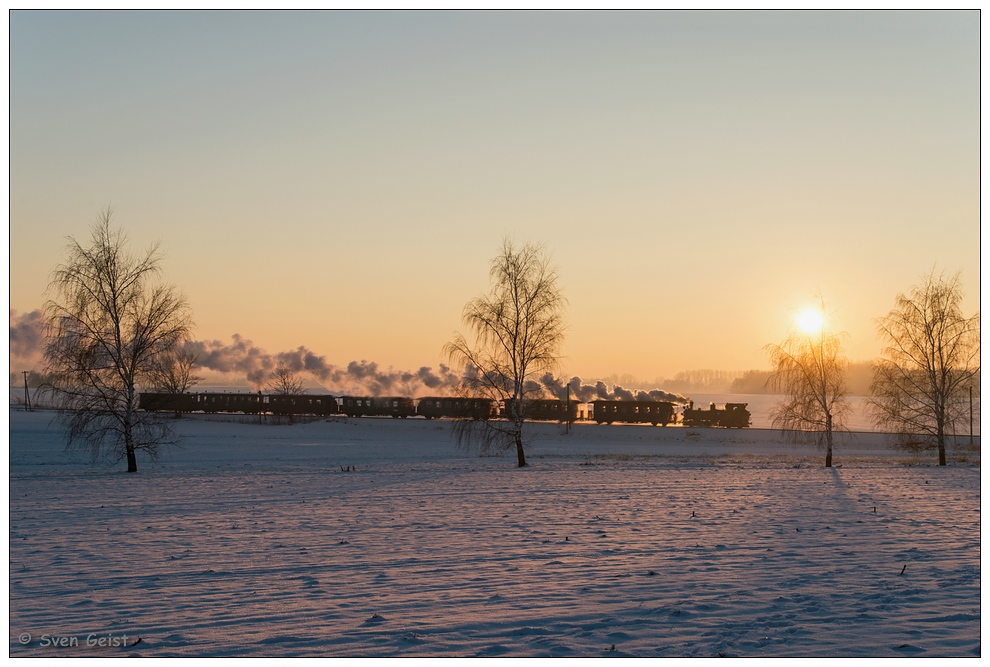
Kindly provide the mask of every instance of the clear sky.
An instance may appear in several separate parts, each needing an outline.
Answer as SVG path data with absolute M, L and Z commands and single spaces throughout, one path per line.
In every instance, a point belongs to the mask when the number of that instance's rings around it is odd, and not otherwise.
M 403 370 L 438 365 L 467 301 L 488 289 L 488 263 L 506 235 L 519 243 L 545 242 L 556 262 L 569 304 L 564 374 L 592 378 L 628 374 L 649 380 L 696 368 L 739 370 L 767 367 L 764 345 L 784 340 L 797 312 L 823 295 L 855 361 L 878 355 L 874 320 L 933 268 L 963 275 L 967 315 L 980 309 L 980 28 L 978 12 L 407 13 L 403 12 L 10 12 L 10 307 L 22 315 L 42 306 L 49 273 L 62 257 L 66 235 L 85 239 L 99 211 L 110 205 L 136 248 L 161 240 L 167 276 L 183 290 L 193 307 L 197 339 L 230 342 L 234 333 L 271 352 L 306 347 L 335 365 L 361 359 Z

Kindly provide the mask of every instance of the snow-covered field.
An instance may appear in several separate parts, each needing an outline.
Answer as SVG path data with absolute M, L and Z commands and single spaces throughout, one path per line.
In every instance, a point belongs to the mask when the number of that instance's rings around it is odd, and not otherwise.
M 10 654 L 14 656 L 182 655 L 479 656 L 980 656 L 980 474 L 978 449 L 961 444 L 950 450 L 950 467 L 938 468 L 933 457 L 890 449 L 882 434 L 847 435 L 836 448 L 834 469 L 823 469 L 820 451 L 783 444 L 772 431 L 580 425 L 565 435 L 557 424 L 534 425 L 528 468 L 515 469 L 514 457 L 484 458 L 455 449 L 447 422 L 375 419 L 328 421 L 279 426 L 187 419 L 177 422 L 186 442 L 155 465 L 139 458 L 140 473 L 131 475 L 65 452 L 50 413 L 11 411 L 9 460 Z

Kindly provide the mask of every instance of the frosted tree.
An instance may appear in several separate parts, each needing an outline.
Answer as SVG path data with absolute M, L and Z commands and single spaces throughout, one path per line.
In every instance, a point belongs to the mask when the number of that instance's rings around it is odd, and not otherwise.
M 46 371 L 51 379 L 50 387 L 68 431 L 68 448 L 88 447 L 95 458 L 103 456 L 115 461 L 126 460 L 128 472 L 137 472 L 136 452 L 142 450 L 155 459 L 162 446 L 175 441 L 168 422 L 138 409 L 138 388 L 151 383 L 156 365 L 188 335 L 191 324 L 186 300 L 173 286 L 160 282 L 160 255 L 157 244 L 141 255 L 130 255 L 123 232 L 111 227 L 112 212 L 107 208 L 92 227 L 90 244 L 86 246 L 69 237 L 65 262 L 54 270 L 49 288 L 50 299 L 46 303 Z
M 276 395 L 283 396 L 296 396 L 304 393 L 304 383 L 292 370 L 285 366 L 278 366 L 274 370 L 270 379 L 266 386 L 269 392 Z
M 153 387 L 158 391 L 170 394 L 183 394 L 201 381 L 202 377 L 195 374 L 194 369 L 198 358 L 198 354 L 181 344 L 177 344 L 157 355 L 153 361 L 150 371 L 150 380 Z
M 880 428 L 904 435 L 910 441 L 937 449 L 939 465 L 946 466 L 946 437 L 954 431 L 968 404 L 969 391 L 974 385 L 979 389 L 980 361 L 980 314 L 965 317 L 961 308 L 963 294 L 959 273 L 949 278 L 933 272 L 907 294 L 899 294 L 890 313 L 878 321 L 878 334 L 883 346 L 881 357 L 875 364 L 871 403 L 875 423 Z
M 557 370 L 564 333 L 563 313 L 566 303 L 561 291 L 556 270 L 549 261 L 545 248 L 540 245 L 525 245 L 518 249 L 508 240 L 504 240 L 500 253 L 492 260 L 490 269 L 491 291 L 466 303 L 461 319 L 472 335 L 471 342 L 459 332 L 445 347 L 445 353 L 453 363 L 464 370 L 462 389 L 465 395 L 488 398 L 505 406 L 504 420 L 470 419 L 459 421 L 456 428 L 458 442 L 465 447 L 477 447 L 483 454 L 515 449 L 519 468 L 526 465 L 524 431 L 525 403 L 530 396 L 541 391 L 538 379 L 542 374 Z
M 823 301 L 817 326 L 806 326 L 800 331 L 794 331 L 781 345 L 769 345 L 765 348 L 768 353 L 772 371 L 768 383 L 769 389 L 787 397 L 772 408 L 770 414 L 773 426 L 796 440 L 809 435 L 826 452 L 825 467 L 832 467 L 833 457 L 834 433 L 843 428 L 843 419 L 849 408 L 846 398 L 845 375 L 847 361 L 842 354 L 842 334 L 827 332 L 824 315 L 825 305 Z

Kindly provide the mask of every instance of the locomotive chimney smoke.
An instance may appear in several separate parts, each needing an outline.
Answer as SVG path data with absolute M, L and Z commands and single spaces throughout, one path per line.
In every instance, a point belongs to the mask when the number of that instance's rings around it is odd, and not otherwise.
M 277 367 L 284 367 L 295 373 L 308 372 L 320 379 L 324 379 L 335 370 L 332 365 L 328 363 L 324 357 L 317 355 L 301 345 L 297 350 L 278 353 L 275 357 Z
M 539 382 L 532 380 L 526 380 L 523 385 L 523 389 L 524 395 L 531 397 L 543 395 L 543 388 Z
M 551 397 L 556 399 L 563 400 L 566 392 L 564 384 L 557 378 L 553 376 L 553 374 L 548 372 L 540 378 L 540 383 L 549 395 Z
M 678 394 L 656 389 L 649 391 L 640 390 L 634 391 L 627 390 L 619 385 L 614 385 L 611 390 L 603 381 L 597 381 L 595 385 L 584 384 L 580 377 L 575 376 L 568 382 L 571 392 L 572 399 L 581 402 L 589 402 L 597 399 L 609 400 L 663 401 L 687 404 L 688 399 Z M 540 379 L 547 388 L 552 386 L 550 375 Z
M 599 382 L 595 385 L 584 384 L 579 376 L 573 376 L 566 384 L 560 379 L 548 373 L 540 378 L 540 382 L 548 393 L 551 398 L 562 400 L 567 399 L 569 390 L 570 400 L 577 402 L 587 402 L 599 398 L 612 398 L 612 394 L 608 391 L 607 387 L 603 382 Z
M 218 340 L 193 342 L 188 346 L 197 356 L 197 366 L 222 373 L 243 375 L 253 387 L 260 389 L 275 368 L 275 364 L 271 356 L 265 351 L 255 347 L 251 341 L 243 338 L 238 334 L 233 334 L 233 344 L 227 345 Z
M 424 366 L 415 371 L 382 370 L 375 362 L 353 361 L 343 368 L 328 362 L 326 358 L 313 352 L 304 346 L 291 350 L 272 354 L 254 345 L 252 341 L 235 334 L 232 343 L 226 345 L 218 340 L 187 342 L 187 348 L 198 356 L 196 365 L 201 368 L 227 374 L 241 375 L 256 389 L 262 389 L 276 367 L 284 367 L 294 373 L 308 374 L 335 393 L 378 395 L 398 394 L 415 396 L 433 393 L 454 393 L 461 380 L 459 375 L 443 364 L 438 372 Z
M 690 400 L 685 397 L 676 393 L 667 392 L 656 388 L 648 393 L 649 398 L 644 400 L 663 401 L 678 403 L 686 405 Z
M 16 310 L 10 309 L 9 351 L 11 364 L 13 367 L 15 358 L 18 363 L 27 366 L 37 366 L 42 362 L 44 343 L 44 314 L 40 309 L 19 315 Z
M 586 402 L 592 400 L 597 394 L 597 387 L 592 385 L 583 384 L 580 377 L 573 376 L 568 384 L 573 400 L 580 402 Z
M 612 398 L 615 400 L 619 400 L 630 401 L 634 400 L 634 395 L 632 391 L 627 390 L 616 384 L 613 387 Z
M 376 362 L 352 361 L 345 367 L 336 366 L 304 346 L 292 350 L 271 354 L 236 333 L 229 344 L 217 340 L 185 341 L 184 349 L 197 356 L 196 367 L 243 378 L 256 390 L 263 389 L 276 367 L 284 367 L 295 373 L 308 374 L 333 392 L 362 395 L 397 395 L 420 396 L 432 394 L 457 394 L 464 376 L 477 378 L 477 369 L 468 366 L 461 374 L 441 363 L 438 370 L 424 366 L 415 371 L 382 370 Z M 568 387 L 573 401 L 586 402 L 597 399 L 615 400 L 665 401 L 687 404 L 688 399 L 678 394 L 656 389 L 634 393 L 616 385 L 610 390 L 602 380 L 593 385 L 585 384 L 576 375 L 566 383 L 549 372 L 536 382 L 528 382 L 524 390 L 532 396 L 546 395 L 559 400 L 566 398 Z M 10 363 L 37 367 L 42 363 L 44 346 L 44 313 L 39 309 L 24 314 L 10 308 L 9 314 Z

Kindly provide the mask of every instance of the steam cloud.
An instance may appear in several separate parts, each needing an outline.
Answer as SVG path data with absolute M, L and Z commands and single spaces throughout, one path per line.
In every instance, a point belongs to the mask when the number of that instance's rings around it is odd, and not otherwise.
M 454 395 L 462 379 L 461 374 L 442 364 L 437 370 L 424 366 L 414 371 L 400 371 L 380 368 L 376 362 L 352 361 L 344 367 L 334 365 L 304 346 L 291 350 L 272 354 L 254 345 L 252 341 L 235 334 L 229 344 L 216 340 L 185 342 L 186 349 L 197 356 L 196 368 L 244 377 L 255 389 L 262 389 L 276 368 L 283 367 L 294 373 L 308 374 L 335 393 L 382 396 L 387 395 L 422 396 L 431 394 Z M 632 391 L 615 384 L 611 389 L 601 380 L 593 385 L 583 383 L 580 377 L 573 377 L 566 383 L 548 373 L 537 382 L 529 381 L 524 389 L 531 394 L 539 394 L 564 400 L 568 386 L 572 400 L 586 402 L 598 399 L 613 400 L 666 401 L 686 404 L 689 400 L 678 394 L 656 389 L 649 391 Z M 10 360 L 37 368 L 41 363 L 44 344 L 44 315 L 40 309 L 21 314 L 10 309 Z M 477 371 L 468 368 L 468 374 Z
M 669 392 L 659 389 L 648 391 L 638 390 L 634 391 L 625 389 L 616 383 L 610 390 L 604 382 L 600 381 L 593 385 L 583 383 L 580 377 L 574 376 L 565 384 L 559 379 L 548 373 L 541 378 L 540 382 L 546 391 L 555 398 L 565 399 L 569 387 L 571 399 L 580 402 L 587 402 L 595 400 L 660 401 L 687 404 L 689 399 L 679 394 Z
M 432 393 L 453 392 L 461 380 L 461 376 L 443 364 L 437 371 L 425 366 L 415 371 L 397 371 L 391 368 L 381 369 L 376 362 L 352 361 L 345 367 L 337 366 L 303 346 L 287 351 L 271 354 L 256 346 L 249 340 L 235 334 L 232 343 L 226 344 L 218 340 L 186 342 L 187 350 L 197 355 L 196 367 L 223 373 L 240 375 L 256 388 L 262 388 L 275 369 L 281 367 L 295 373 L 307 373 L 336 393 L 383 395 L 391 394 L 417 396 Z
M 44 344 L 44 314 L 40 309 L 19 315 L 16 310 L 10 308 L 9 313 L 10 328 L 9 339 L 9 351 L 12 368 L 15 363 L 29 367 L 39 367 L 41 363 Z

